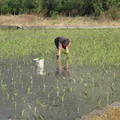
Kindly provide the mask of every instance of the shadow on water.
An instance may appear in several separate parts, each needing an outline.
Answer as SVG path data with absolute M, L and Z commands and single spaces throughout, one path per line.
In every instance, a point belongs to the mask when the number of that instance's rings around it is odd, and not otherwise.
M 108 105 L 112 103 L 120 100 L 120 94 L 119 96 L 120 86 L 120 80 L 119 82 L 120 75 L 120 70 L 112 68 L 106 69 L 102 67 L 100 68 L 91 68 L 80 66 L 69 65 L 69 60 L 54 60 L 48 63 L 46 59 L 23 58 L 9 61 L 11 60 L 6 60 L 0 61 L 1 65 L 0 93 L 0 120 L 16 119 L 17 120 L 22 119 L 32 120 L 36 119 L 41 120 L 73 120 L 98 108 Z

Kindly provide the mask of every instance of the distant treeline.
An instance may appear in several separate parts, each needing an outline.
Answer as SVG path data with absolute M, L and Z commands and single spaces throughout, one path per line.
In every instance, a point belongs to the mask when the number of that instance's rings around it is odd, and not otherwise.
M 21 14 L 27 13 L 25 14 L 33 13 L 37 14 L 41 14 L 46 17 L 50 17 L 54 15 L 58 15 L 71 16 L 78 16 L 93 15 L 98 16 L 112 9 L 116 9 L 119 10 L 120 8 L 120 0 L 0 0 L 0 13 L 5 15 L 6 14 L 12 14 L 16 15 Z

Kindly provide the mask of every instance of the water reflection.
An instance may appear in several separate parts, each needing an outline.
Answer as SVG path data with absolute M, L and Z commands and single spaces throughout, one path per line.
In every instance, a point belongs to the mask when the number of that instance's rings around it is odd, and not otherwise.
M 57 79 L 65 77 L 63 78 L 67 78 L 70 77 L 70 72 L 71 74 L 68 63 L 68 59 L 65 60 L 65 63 L 62 64 L 60 59 L 58 59 L 57 62 L 57 67 L 55 73 L 55 75 Z
M 38 58 L 34 59 L 34 60 L 36 64 L 36 73 L 42 75 L 44 75 L 44 59 L 41 59 Z

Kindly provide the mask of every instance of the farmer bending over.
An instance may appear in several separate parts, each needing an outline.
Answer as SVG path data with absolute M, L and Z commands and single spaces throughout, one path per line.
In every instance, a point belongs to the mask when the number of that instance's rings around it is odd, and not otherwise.
M 58 49 L 57 56 L 58 59 L 60 57 L 62 48 L 66 49 L 66 53 L 68 56 L 69 52 L 68 48 L 70 45 L 70 40 L 66 38 L 61 37 L 57 37 L 54 41 L 55 44 L 57 49 Z

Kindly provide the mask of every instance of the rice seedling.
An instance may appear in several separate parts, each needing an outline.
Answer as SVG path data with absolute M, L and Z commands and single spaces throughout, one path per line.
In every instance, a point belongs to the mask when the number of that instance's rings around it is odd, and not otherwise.
M 28 86 L 26 86 L 27 92 L 27 94 L 29 94 L 31 90 L 32 89 Z
M 98 65 L 110 65 L 119 66 L 119 57 L 120 45 L 119 40 L 120 42 L 120 37 L 119 33 L 120 29 L 91 29 L 93 30 L 85 29 L 70 29 L 64 30 L 66 29 L 58 30 L 51 30 L 47 29 L 49 30 L 19 30 L 15 31 L 15 30 L 4 31 L 0 30 L 1 36 L 2 36 L 0 40 L 1 44 L 0 45 L 1 50 L 0 59 L 17 57 L 29 55 L 36 55 L 43 56 L 51 61 L 51 57 L 55 58 L 55 51 L 56 49 L 53 42 L 55 37 L 58 36 L 64 36 L 70 39 L 71 40 L 70 53 L 70 61 L 75 62 L 81 65 L 85 64 Z
M 37 116 L 33 114 L 32 117 L 36 120 L 37 120 Z
M 42 115 L 38 114 L 37 115 L 39 120 L 44 120 L 44 117 Z
M 17 107 L 17 103 L 18 102 L 14 101 L 14 108 L 16 111 Z
M 18 90 L 14 90 L 14 95 L 17 96 L 18 96 Z
M 106 99 L 108 106 L 109 104 L 110 98 L 108 97 L 110 97 L 108 92 L 106 93 L 106 97 L 107 101 Z
M 34 109 L 35 114 L 37 111 L 37 105 Z
M 3 91 L 4 92 L 7 88 L 7 84 L 2 84 L 1 87 Z
M 51 116 L 49 117 L 53 119 L 54 118 L 53 115 L 49 115 Z
M 99 106 L 101 106 L 101 105 L 103 101 L 101 98 L 98 98 L 97 101 Z
M 30 105 L 28 103 L 28 108 L 31 109 L 32 109 Z
M 26 120 L 31 120 L 28 118 L 26 118 Z
M 7 93 L 7 102 L 9 100 L 10 96 L 8 92 Z

